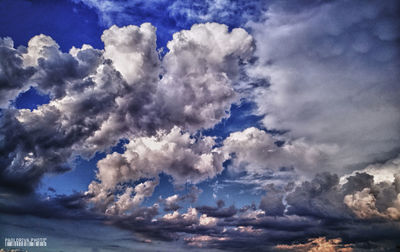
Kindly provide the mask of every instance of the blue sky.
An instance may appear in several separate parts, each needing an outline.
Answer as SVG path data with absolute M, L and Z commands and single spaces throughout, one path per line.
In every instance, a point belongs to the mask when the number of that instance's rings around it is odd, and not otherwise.
M 224 251 L 271 250 L 296 251 L 300 248 L 369 249 L 383 248 L 389 251 L 400 245 L 399 139 L 400 111 L 399 95 L 400 33 L 399 4 L 395 1 L 259 1 L 206 0 L 202 1 L 44 0 L 5 0 L 0 2 L 0 228 L 0 237 L 48 237 L 47 251 L 120 251 L 137 250 L 150 251 L 189 250 Z M 371 226 L 382 234 L 378 237 L 368 231 Z M 80 223 L 80 230 L 76 233 L 75 224 Z

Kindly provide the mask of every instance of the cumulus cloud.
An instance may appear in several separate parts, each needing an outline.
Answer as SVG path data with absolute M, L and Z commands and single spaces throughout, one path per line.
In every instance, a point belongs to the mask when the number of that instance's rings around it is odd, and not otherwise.
M 170 132 L 158 131 L 157 135 L 149 137 L 137 137 L 125 146 L 126 150 L 123 154 L 116 153 L 110 154 L 104 159 L 100 160 L 98 163 L 99 170 L 98 177 L 101 182 L 106 188 L 110 188 L 114 186 L 123 179 L 128 180 L 137 180 L 142 177 L 153 177 L 157 175 L 162 171 L 172 176 L 177 184 L 185 183 L 187 181 L 198 182 L 207 178 L 211 178 L 222 171 L 222 154 L 217 150 L 212 150 L 215 143 L 212 137 L 200 137 L 197 139 L 193 138 L 189 133 L 184 133 L 181 128 L 175 127 Z
M 6 108 L 9 104 L 20 92 L 25 90 L 29 87 L 27 81 L 35 72 L 35 69 L 31 67 L 25 67 L 23 63 L 23 51 L 16 48 L 15 50 L 13 40 L 7 37 L 5 38 L 0 38 L 0 108 Z
M 115 67 L 129 84 L 134 84 L 143 79 L 147 80 L 149 77 L 158 78 L 159 64 L 158 54 L 156 48 L 156 28 L 149 23 L 144 23 L 139 27 L 133 25 L 122 27 L 113 26 L 106 30 L 104 32 L 101 38 L 104 43 L 104 57 L 112 60 Z M 155 85 L 155 79 L 151 80 L 152 83 L 146 83 Z
M 328 153 L 336 151 L 328 146 L 320 145 L 310 145 L 302 139 L 298 139 L 290 142 L 285 142 L 280 146 L 276 143 L 281 139 L 275 137 L 263 130 L 252 127 L 239 132 L 232 132 L 223 142 L 222 150 L 228 158 L 230 156 L 232 163 L 227 167 L 235 171 L 246 171 L 249 175 L 248 180 L 258 183 L 255 175 L 264 175 L 259 182 L 265 185 L 272 182 L 279 183 L 279 181 L 284 182 L 295 178 L 298 170 L 303 174 L 313 174 L 324 162 L 327 158 Z
M 310 146 L 322 144 L 337 148 L 337 153 L 331 154 L 325 165 L 318 168 L 326 170 L 334 169 L 342 175 L 348 171 L 358 169 L 368 163 L 395 157 L 399 149 L 399 140 L 400 106 L 398 97 L 400 93 L 398 82 L 399 76 L 399 52 L 397 43 L 400 33 L 398 27 L 400 22 L 397 13 L 400 7 L 396 1 L 387 1 L 383 3 L 359 1 L 330 1 L 326 2 L 310 1 L 311 5 L 301 3 L 295 4 L 280 1 L 272 4 L 266 13 L 266 19 L 262 22 L 252 22 L 248 24 L 256 41 L 257 49 L 255 56 L 259 58 L 255 66 L 249 68 L 249 74 L 258 78 L 265 78 L 269 80 L 269 86 L 260 88 L 255 93 L 259 114 L 265 115 L 263 122 L 267 129 L 287 130 L 287 139 L 302 139 Z
M 161 196 L 160 198 L 160 202 L 164 204 L 164 211 L 175 211 L 181 208 L 181 204 L 185 202 L 188 202 L 192 204 L 197 202 L 198 197 L 202 192 L 202 190 L 197 187 L 198 186 L 192 185 L 189 189 L 187 193 L 183 194 L 182 193 L 178 194 L 175 194 L 164 199 L 163 200 Z
M 341 185 L 337 175 L 323 173 L 316 176 L 313 180 L 304 182 L 293 189 L 287 187 L 283 193 L 286 197 L 285 206 L 289 206 L 288 212 L 274 211 L 274 198 L 270 196 L 265 198 L 265 204 L 271 203 L 270 209 L 260 209 L 253 205 L 237 209 L 233 207 L 225 207 L 223 202 L 219 201 L 216 207 L 201 206 L 195 208 L 191 207 L 182 211 L 174 211 L 160 215 L 158 211 L 159 207 L 157 203 L 152 206 L 144 207 L 135 204 L 135 195 L 141 195 L 145 197 L 151 194 L 158 182 L 157 180 L 148 180 L 133 186 L 124 187 L 117 199 L 109 204 L 109 210 L 116 210 L 105 215 L 88 214 L 86 206 L 87 200 L 91 195 L 84 195 L 80 194 L 73 197 L 61 197 L 53 201 L 47 201 L 47 207 L 35 203 L 32 208 L 24 208 L 23 204 L 0 208 L 4 212 L 15 212 L 23 214 L 33 213 L 51 217 L 62 216 L 66 218 L 102 218 L 108 223 L 132 232 L 141 240 L 158 240 L 167 241 L 180 240 L 191 246 L 198 246 L 197 240 L 205 239 L 201 246 L 208 249 L 239 250 L 247 249 L 260 250 L 267 250 L 280 249 L 285 250 L 323 248 L 347 249 L 352 248 L 361 248 L 372 249 L 383 246 L 388 249 L 393 249 L 400 233 L 398 224 L 393 217 L 398 209 L 398 177 L 395 178 L 396 183 L 374 183 L 371 175 L 360 173 L 349 177 L 346 184 Z M 282 195 L 282 191 L 271 187 L 266 193 Z M 353 206 L 347 203 L 348 195 L 356 195 L 350 199 L 355 202 Z M 331 237 L 341 237 L 336 240 L 317 238 L 322 236 Z M 367 202 L 374 202 L 373 212 L 369 211 L 372 205 Z M 75 209 L 66 214 L 64 209 Z M 359 215 L 359 211 L 363 211 L 368 215 Z M 362 205 L 361 201 L 368 203 Z
M 164 74 L 160 84 L 158 101 L 164 101 L 165 116 L 176 125 L 182 125 L 190 130 L 197 130 L 203 128 L 210 128 L 229 115 L 230 105 L 238 99 L 234 89 L 234 84 L 239 78 L 239 61 L 245 61 L 251 57 L 254 47 L 252 37 L 243 29 L 233 29 L 230 33 L 227 26 L 214 23 L 194 24 L 190 30 L 185 30 L 174 34 L 172 39 L 167 45 L 169 52 L 163 57 Z
M 118 199 L 110 205 L 109 205 L 105 211 L 106 214 L 114 215 L 118 215 L 125 214 L 129 211 L 133 209 L 138 207 L 143 201 L 145 197 L 148 197 L 152 195 L 155 188 L 159 182 L 158 179 L 147 181 L 139 184 L 134 187 L 126 187 L 125 192 L 118 196 Z M 135 192 L 134 196 L 131 195 Z
M 167 223 L 177 224 L 187 226 L 197 225 L 199 223 L 198 214 L 197 210 L 194 208 L 188 208 L 186 213 L 180 214 L 179 212 L 175 211 L 172 213 L 168 213 L 164 215 L 161 219 L 163 221 Z
M 87 44 L 64 53 L 50 36 L 42 35 L 34 36 L 25 47 L 14 48 L 12 39 L 0 39 L 0 179 L 1 191 L 0 212 L 58 218 L 100 218 L 108 224 L 129 230 L 144 240 L 182 240 L 189 246 L 231 250 L 314 249 L 349 249 L 342 240 L 316 237 L 342 237 L 345 242 L 369 248 L 384 244 L 391 249 L 400 236 L 400 186 L 398 168 L 399 133 L 398 38 L 397 4 L 391 1 L 381 3 L 339 1 L 310 1 L 296 5 L 283 1 L 272 1 L 262 21 L 248 23 L 254 37 L 242 29 L 214 23 L 198 24 L 174 34 L 163 57 L 157 51 L 156 28 L 148 23 L 123 27 L 112 26 L 103 33 L 104 50 L 97 50 Z M 186 200 L 194 204 L 200 190 L 195 186 L 187 195 L 173 194 L 150 206 L 142 206 L 146 198 L 151 196 L 158 185 L 160 172 L 171 176 L 174 184 L 199 183 L 222 173 L 225 160 L 230 171 L 245 172 L 245 177 L 231 179 L 241 183 L 257 183 L 264 192 L 259 203 L 239 209 L 234 205 L 226 207 L 223 201 L 218 201 L 216 206 L 201 205 L 184 209 L 181 203 Z M 104 151 L 108 154 L 97 163 L 98 171 L 86 193 L 42 199 L 21 196 L 8 202 L 3 199 L 13 198 L 15 192 L 32 192 L 44 174 L 65 172 L 70 169 L 70 161 L 77 155 L 87 158 Z M 231 105 L 246 95 L 254 101 L 267 131 L 252 127 L 232 133 L 218 144 L 214 137 L 204 136 L 199 132 L 213 127 L 228 116 Z M 51 101 L 33 110 L 11 108 L 9 101 L 31 86 L 51 96 Z M 219 1 L 195 18 L 211 19 L 218 12 L 248 5 L 243 2 Z M 116 13 L 120 8 L 109 1 L 91 1 L 84 1 L 91 6 Z M 245 67 L 250 80 L 262 80 L 262 85 L 252 85 L 242 94 Z M 123 138 L 128 140 L 121 153 L 109 153 L 110 148 Z M 301 245 L 291 242 L 309 240 Z M 160 204 L 166 213 L 159 214 Z M 192 15 L 184 11 L 175 15 Z M 253 58 L 254 49 L 258 58 Z M 178 11 L 172 7 L 167 11 Z
M 84 143 L 95 131 L 99 129 L 103 121 L 107 118 L 114 103 L 113 99 L 118 93 L 118 87 L 123 81 L 109 63 L 98 64 L 102 61 L 96 61 L 98 68 L 93 74 L 86 79 L 59 83 L 55 82 L 58 86 L 54 84 L 57 90 L 62 90 L 59 94 L 71 93 L 69 96 L 62 96 L 32 111 L 25 109 L 18 110 L 12 109 L 4 110 L 1 119 L 1 136 L 2 142 L 0 159 L 2 171 L 1 180 L 7 181 L 3 185 L 21 184 L 21 188 L 29 188 L 35 185 L 45 172 L 56 173 L 68 170 L 67 162 L 71 157 L 73 153 L 79 153 L 91 155 Z M 77 54 L 77 58 L 82 56 L 82 61 L 97 53 L 94 49 L 88 48 Z M 32 78 L 39 80 L 42 76 L 42 68 Z M 49 63 L 43 58 L 39 58 L 39 62 L 44 62 Z M 74 57 L 68 54 L 73 61 L 78 62 Z M 92 78 L 97 78 L 98 82 L 94 82 Z M 66 83 L 70 84 L 66 90 Z M 46 88 L 45 84 L 41 87 Z M 75 90 L 80 88 L 84 90 Z
M 259 208 L 265 211 L 268 215 L 279 216 L 283 215 L 284 212 L 286 208 L 284 201 L 285 191 L 276 187 L 274 184 L 270 184 L 264 189 L 267 191 L 266 194 L 261 199 L 260 203 Z
M 63 172 L 70 168 L 69 162 L 76 154 L 87 158 L 99 151 L 107 151 L 122 138 L 131 138 L 155 135 L 147 139 L 155 144 L 152 153 L 159 156 L 162 151 L 154 149 L 157 144 L 173 149 L 176 144 L 183 154 L 176 159 L 163 155 L 169 160 L 168 173 L 174 175 L 177 182 L 185 180 L 196 182 L 215 175 L 222 170 L 219 155 L 211 149 L 214 142 L 211 138 L 201 138 L 198 144 L 187 134 L 183 134 L 179 140 L 178 126 L 193 133 L 198 130 L 211 127 L 227 116 L 231 103 L 237 101 L 233 83 L 239 76 L 239 63 L 251 56 L 253 49 L 252 37 L 242 29 L 228 30 L 227 26 L 214 23 L 196 25 L 189 30 L 176 33 L 168 45 L 170 51 L 160 61 L 156 48 L 155 27 L 147 23 L 140 26 L 112 27 L 103 33 L 104 50 L 93 49 L 90 45 L 84 45 L 80 48 L 73 48 L 67 53 L 61 52 L 58 45 L 51 37 L 40 35 L 33 37 L 26 48 L 14 49 L 11 39 L 2 39 L 2 53 L 9 56 L 0 58 L 4 61 L 1 72 L 4 80 L 4 97 L 13 97 L 30 84 L 45 93 L 50 93 L 51 101 L 32 111 L 25 109 L 17 110 L 12 108 L 2 111 L 0 157 L 2 186 L 33 190 L 43 174 Z M 139 176 L 149 174 L 153 177 L 164 169 L 160 160 L 154 161 L 150 171 L 137 171 Z M 125 157 L 109 156 L 98 164 L 125 159 L 129 156 L 131 162 L 136 154 L 132 152 Z M 164 130 L 174 132 L 158 144 L 156 133 Z M 175 162 L 179 164 L 176 169 L 169 168 Z M 211 38 L 218 47 L 207 43 Z M 195 174 L 200 176 L 191 178 L 187 177 Z M 145 157 L 141 166 L 147 162 Z M 134 179 L 140 178 L 133 174 Z
M 357 173 L 346 178 L 346 183 L 342 184 L 338 175 L 326 173 L 316 174 L 315 179 L 304 181 L 296 186 L 292 184 L 288 186 L 270 185 L 265 188 L 266 194 L 262 199 L 258 209 L 254 204 L 237 210 L 234 206 L 225 207 L 223 201 L 218 201 L 216 207 L 204 206 L 189 208 L 184 212 L 174 210 L 161 216 L 153 215 L 147 215 L 148 211 L 141 212 L 136 209 L 132 213 L 121 217 L 114 215 L 108 216 L 114 224 L 140 234 L 145 239 L 173 240 L 181 238 L 190 246 L 200 246 L 198 242 L 204 238 L 203 247 L 220 249 L 239 250 L 243 249 L 266 250 L 279 249 L 283 250 L 310 249 L 333 249 L 345 251 L 354 248 L 374 248 L 379 247 L 394 248 L 395 244 L 387 240 L 397 241 L 396 235 L 400 233 L 400 229 L 397 223 L 399 208 L 399 186 L 398 175 L 392 181 L 374 182 L 374 176 L 364 173 Z M 167 200 L 175 203 L 179 198 L 176 194 Z M 337 239 L 323 239 L 321 235 L 329 237 L 342 237 Z M 308 241 L 300 244 L 292 241 Z M 372 226 L 375 231 L 369 233 Z
M 164 211 L 175 211 L 179 209 L 180 207 L 178 203 L 180 198 L 178 194 L 174 194 L 174 195 L 168 197 L 163 201 L 164 203 Z
M 381 218 L 391 219 L 396 220 L 400 220 L 400 194 L 398 186 L 400 182 L 399 174 L 397 175 L 393 183 L 382 182 L 378 184 L 375 184 L 369 187 L 366 187 L 360 191 L 356 191 L 350 194 L 344 196 L 344 203 L 351 209 L 356 216 L 362 219 Z
M 295 188 L 292 192 L 286 193 L 285 201 L 288 207 L 286 213 L 328 219 L 352 219 L 357 218 L 362 219 L 399 220 L 399 175 L 393 175 L 393 181 L 374 182 L 374 177 L 366 173 L 356 173 L 355 175 L 347 177 L 345 184 L 340 184 L 338 175 L 333 174 L 324 173 L 316 175 L 313 180 L 304 182 Z
M 137 137 L 125 146 L 126 151 L 122 154 L 116 153 L 110 154 L 98 162 L 98 166 L 99 170 L 97 176 L 100 182 L 95 181 L 90 184 L 88 193 L 96 195 L 93 200 L 102 204 L 104 203 L 104 199 L 110 197 L 110 193 L 121 183 L 138 180 L 141 178 L 150 178 L 157 177 L 159 173 L 163 172 L 172 176 L 176 184 L 182 184 L 188 182 L 197 183 L 208 178 L 212 178 L 222 171 L 223 155 L 217 150 L 212 149 L 215 143 L 212 137 L 203 137 L 195 138 L 191 137 L 189 133 L 184 133 L 179 127 L 174 127 L 170 132 L 162 131 L 158 131 L 157 135 L 149 137 Z M 166 201 L 169 206 L 176 205 L 177 199 L 170 198 Z

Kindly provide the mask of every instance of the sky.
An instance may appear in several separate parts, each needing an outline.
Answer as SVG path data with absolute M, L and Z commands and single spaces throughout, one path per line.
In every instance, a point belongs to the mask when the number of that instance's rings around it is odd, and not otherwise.
M 400 3 L 395 0 L 378 1 L 316 0 L 206 0 L 194 1 L 172 0 L 114 0 L 0 0 L 0 238 L 47 238 L 46 247 L 11 247 L 1 241 L 0 251 L 288 251 L 396 251 L 400 246 L 400 38 Z

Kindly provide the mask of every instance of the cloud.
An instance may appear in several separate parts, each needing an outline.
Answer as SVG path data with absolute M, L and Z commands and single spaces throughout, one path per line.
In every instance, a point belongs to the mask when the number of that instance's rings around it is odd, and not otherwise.
M 203 193 L 201 192 L 203 191 L 194 185 L 192 185 L 189 189 L 189 191 L 185 194 L 179 193 L 181 194 L 175 194 L 164 199 L 163 200 L 160 196 L 160 202 L 164 204 L 164 211 L 168 212 L 169 211 L 175 211 L 181 208 L 181 203 L 186 202 L 192 203 L 196 203 L 199 195 L 199 194 Z
M 319 173 L 310 181 L 306 181 L 294 189 L 295 190 L 287 195 L 286 199 L 288 206 L 287 214 L 294 214 L 304 216 L 313 216 L 319 218 L 324 218 L 343 219 L 350 218 L 349 212 L 343 202 L 344 196 L 339 185 L 339 178 L 336 174 L 324 173 Z M 361 176 L 360 174 L 355 176 Z
M 184 239 L 186 243 L 190 246 L 199 247 L 199 248 L 208 247 L 210 246 L 212 242 L 217 241 L 215 242 L 222 241 L 226 241 L 230 239 L 227 237 L 215 237 L 207 235 L 198 235 L 200 236 L 196 236 L 188 237 Z
M 7 193 L 3 193 L 0 202 L 0 212 L 5 215 L 30 216 L 34 216 L 42 218 L 77 220 L 101 220 L 105 218 L 92 212 L 87 207 L 87 197 L 81 193 L 74 193 L 70 195 L 53 195 L 52 197 L 35 193 L 28 195 L 16 195 Z
M 224 208 L 225 203 L 221 200 L 218 200 L 217 203 L 217 207 L 208 206 L 204 205 L 205 206 L 199 206 L 195 208 L 201 213 L 211 217 L 222 218 L 228 218 L 233 216 L 238 212 L 235 206 L 233 205 L 232 205 L 229 207 Z
M 104 43 L 104 57 L 112 60 L 115 67 L 122 75 L 128 84 L 132 85 L 142 80 L 148 80 L 149 77 L 152 83 L 146 83 L 154 86 L 160 70 L 159 66 L 160 62 L 158 58 L 158 54 L 156 48 L 156 28 L 149 23 L 144 23 L 139 27 L 133 25 L 122 27 L 113 26 L 106 30 L 104 32 L 101 38 Z
M 339 238 L 335 239 L 326 239 L 326 237 L 321 237 L 317 238 L 309 239 L 309 242 L 299 244 L 285 245 L 277 245 L 275 248 L 279 251 L 319 251 L 336 252 L 334 251 L 341 252 L 348 252 L 353 251 L 352 246 L 352 244 L 344 244 L 342 243 L 342 239 Z
M 28 84 L 26 83 L 29 78 L 35 73 L 35 69 L 31 67 L 24 67 L 23 61 L 22 54 L 21 50 L 14 48 L 14 44 L 12 39 L 8 37 L 4 38 L 0 38 L 0 108 L 5 108 L 9 105 L 9 101 L 11 101 L 21 92 L 29 88 Z
M 341 183 L 343 183 L 349 176 L 353 175 L 357 172 L 363 172 L 373 176 L 374 180 L 375 183 L 386 182 L 384 181 L 389 181 L 393 182 L 394 178 L 395 178 L 393 175 L 398 173 L 400 168 L 400 158 L 399 156 L 395 158 L 388 160 L 384 163 L 376 163 L 368 165 L 367 167 L 361 170 L 355 171 L 348 175 L 342 176 L 341 179 Z
M 218 221 L 218 219 L 213 217 L 210 217 L 205 214 L 202 214 L 199 219 L 199 225 L 209 227 L 213 227 L 217 225 Z
M 73 154 L 78 153 L 89 156 L 102 147 L 94 146 L 87 146 L 85 142 L 101 125 L 108 116 L 118 92 L 118 85 L 123 81 L 106 61 L 98 67 L 98 71 L 85 80 L 78 80 L 59 83 L 57 90 L 64 90 L 59 94 L 67 92 L 71 94 L 54 99 L 48 104 L 45 104 L 32 111 L 25 109 L 18 110 L 12 109 L 3 110 L 3 115 L 1 119 L 1 134 L 2 144 L 0 148 L 1 172 L 1 180 L 7 181 L 3 185 L 10 187 L 18 188 L 17 184 L 22 184 L 21 188 L 29 189 L 35 187 L 38 181 L 44 173 L 58 173 L 68 171 L 68 165 L 66 164 Z M 89 54 L 94 50 L 89 48 L 78 54 L 78 56 Z M 83 90 L 75 90 L 76 86 L 83 86 Z M 112 82 L 115 89 L 109 89 Z M 94 82 L 91 78 L 97 78 L 98 82 Z M 44 58 L 40 58 L 40 62 L 45 62 Z M 66 89 L 66 83 L 72 84 Z M 35 74 L 34 78 L 41 79 Z M 43 73 L 41 69 L 36 73 Z M 112 142 L 117 139 L 110 139 Z
M 265 188 L 267 192 L 261 199 L 260 203 L 259 208 L 263 210 L 269 215 L 275 216 L 279 216 L 283 215 L 284 211 L 285 211 L 286 207 L 283 202 L 285 194 L 284 195 L 285 191 L 283 190 L 278 189 L 274 184 L 270 184 Z
M 71 0 L 76 3 L 82 3 L 93 9 L 98 13 L 100 24 L 107 27 L 115 24 L 120 25 L 124 25 L 150 19 L 159 26 L 168 31 L 179 29 L 189 26 L 194 23 L 212 22 L 218 22 L 228 24 L 231 26 L 239 26 L 244 24 L 249 20 L 257 20 L 261 18 L 263 10 L 267 9 L 267 2 L 258 0 L 249 2 L 241 0 L 239 1 L 219 0 L 183 1 L 179 0 L 167 1 L 128 1 L 92 0 Z M 135 10 L 133 14 L 131 10 Z
M 93 49 L 90 45 L 83 45 L 81 49 L 73 47 L 68 54 L 61 52 L 58 45 L 51 37 L 44 35 L 35 36 L 29 42 L 27 48 L 13 49 L 12 39 L 2 39 L 3 53 L 13 56 L 3 58 L 11 68 L 12 74 L 1 71 L 15 86 L 10 88 L 15 95 L 30 84 L 45 93 L 49 93 L 52 101 L 33 110 L 8 108 L 2 111 L 0 157 L 2 186 L 12 190 L 28 192 L 33 190 L 44 173 L 61 173 L 70 169 L 70 162 L 77 154 L 89 159 L 97 152 L 107 151 L 122 138 L 128 139 L 155 136 L 157 132 L 173 130 L 177 135 L 176 127 L 194 133 L 201 129 L 212 127 L 228 115 L 231 104 L 237 100 L 233 86 L 239 75 L 239 63 L 250 57 L 254 48 L 252 37 L 242 29 L 235 29 L 229 32 L 227 26 L 214 23 L 195 25 L 192 29 L 176 33 L 168 45 L 170 51 L 160 60 L 157 54 L 155 28 L 146 22 L 139 27 L 135 26 L 119 27 L 113 26 L 101 35 L 105 45 L 104 50 Z M 183 150 L 179 170 L 168 170 L 178 181 L 185 165 L 196 165 L 188 175 L 200 174 L 198 178 L 184 178 L 195 182 L 213 176 L 222 170 L 216 151 L 210 154 L 213 140 L 207 137 L 202 139 L 202 144 L 192 144 L 196 149 L 191 155 L 189 150 Z M 163 168 L 160 163 L 154 164 L 154 171 L 148 171 L 153 177 L 155 171 L 162 172 Z M 181 140 L 186 142 L 188 148 L 192 148 L 189 143 L 189 135 L 183 133 Z M 17 69 L 28 73 L 14 74 Z M 18 75 L 20 80 L 10 80 Z M 213 38 L 214 45 L 207 42 Z M 176 161 L 170 160 L 170 166 Z
M 181 241 L 190 246 L 197 246 L 198 237 L 209 237 L 201 246 L 208 249 L 237 250 L 249 249 L 260 250 L 272 250 L 277 248 L 289 250 L 294 249 L 310 249 L 322 246 L 332 246 L 337 249 L 348 248 L 357 248 L 372 249 L 377 247 L 394 248 L 400 232 L 396 219 L 390 217 L 398 207 L 398 178 L 392 183 L 386 182 L 374 183 L 370 175 L 359 173 L 348 178 L 346 184 L 341 185 L 337 175 L 323 173 L 316 176 L 313 180 L 304 182 L 294 188 L 285 188 L 281 192 L 279 187 L 270 186 L 264 199 L 265 210 L 258 208 L 254 205 L 235 210 L 235 206 L 225 207 L 223 202 L 219 201 L 216 207 L 202 206 L 160 214 L 158 203 L 148 207 L 134 205 L 136 195 L 150 196 L 158 180 L 148 180 L 134 186 L 127 186 L 110 206 L 114 206 L 115 212 L 108 214 L 104 214 L 88 211 L 87 201 L 92 195 L 60 196 L 53 200 L 44 199 L 32 204 L 30 208 L 25 207 L 26 198 L 17 199 L 0 206 L 2 213 L 15 213 L 69 219 L 93 219 L 102 220 L 106 223 L 132 232 L 136 240 L 150 241 Z M 374 196 L 374 215 L 361 215 L 356 211 L 363 211 L 372 204 L 359 204 L 361 200 Z M 270 211 L 276 209 L 272 194 L 276 194 L 278 199 L 282 194 L 286 197 L 283 203 L 289 210 Z M 346 203 L 347 195 L 356 195 L 354 207 Z M 336 237 L 340 240 L 322 239 L 323 236 Z M 369 187 L 361 193 L 365 195 L 359 195 L 360 188 Z
M 391 184 L 386 182 L 382 182 L 376 185 L 372 185 L 371 187 L 366 187 L 360 191 L 356 191 L 351 194 L 345 195 L 344 199 L 344 203 L 350 208 L 357 217 L 362 219 L 379 218 L 383 218 L 396 220 L 400 220 L 400 192 L 398 186 L 400 182 L 399 175 L 397 175 L 394 182 Z
M 227 167 L 236 172 L 244 171 L 248 173 L 249 180 L 257 183 L 255 176 L 263 176 L 259 181 L 265 185 L 272 181 L 277 182 L 281 181 L 285 182 L 296 177 L 296 174 L 313 174 L 318 167 L 323 164 L 327 158 L 329 152 L 335 152 L 329 146 L 319 145 L 310 145 L 302 139 L 298 139 L 294 141 L 284 143 L 279 147 L 277 143 L 281 138 L 275 137 L 263 130 L 252 127 L 239 132 L 232 132 L 223 142 L 222 150 L 227 157 L 230 156 L 232 163 Z
M 164 202 L 164 211 L 175 211 L 179 209 L 180 207 L 178 203 L 180 198 L 178 194 L 175 194 L 171 196 L 166 198 L 163 202 Z
M 252 18 L 248 26 L 251 33 L 216 23 L 197 24 L 174 34 L 164 54 L 157 52 L 156 28 L 148 23 L 123 27 L 112 26 L 103 33 L 104 50 L 97 50 L 88 45 L 62 52 L 51 37 L 44 35 L 33 36 L 26 47 L 14 48 L 12 40 L 7 38 L 0 40 L 0 103 L 2 107 L 0 122 L 0 211 L 7 214 L 33 215 L 50 218 L 81 219 L 99 218 L 107 224 L 131 231 L 140 241 L 182 241 L 189 246 L 229 250 L 316 249 L 348 249 L 344 244 L 354 244 L 354 248 L 376 248 L 382 245 L 393 250 L 399 238 L 400 195 L 398 169 L 399 138 L 398 65 L 398 31 L 397 4 L 391 1 L 380 3 L 338 1 L 322 2 L 317 1 L 295 4 L 274 0 L 264 12 L 265 19 Z M 235 171 L 231 181 L 256 184 L 263 193 L 259 203 L 241 208 L 218 201 L 217 206 L 195 205 L 200 190 L 194 186 L 187 195 L 173 194 L 150 206 L 142 206 L 146 198 L 151 196 L 158 185 L 160 172 L 170 176 L 174 185 L 197 184 L 221 174 L 227 159 L 228 172 Z M 32 193 L 44 174 L 67 172 L 75 156 L 91 157 L 97 152 L 106 152 L 106 156 L 97 163 L 98 171 L 87 192 L 66 196 L 43 197 L 35 195 L 16 196 L 16 192 Z M 265 129 L 252 127 L 233 133 L 220 142 L 213 137 L 201 135 L 203 130 L 212 128 L 228 117 L 231 104 L 240 102 L 241 97 L 256 103 Z M 174 11 L 174 15 L 193 15 L 195 19 L 213 19 L 217 12 L 230 18 L 238 6 L 254 6 L 243 2 L 218 1 L 198 11 L 173 9 L 186 3 L 174 2 L 167 11 Z M 33 110 L 13 108 L 9 101 L 31 86 L 51 97 L 51 101 Z M 105 1 L 84 1 L 103 12 L 105 18 L 114 18 L 121 8 L 132 7 L 129 3 L 120 5 Z M 110 148 L 121 139 L 126 139 L 122 153 L 111 153 Z M 184 209 L 183 201 L 189 201 L 195 206 Z M 251 10 L 246 9 L 238 19 L 243 20 Z M 160 214 L 160 204 L 166 213 Z
M 211 128 L 223 119 L 229 116 L 230 105 L 238 99 L 234 86 L 239 77 L 239 62 L 248 60 L 251 56 L 254 49 L 252 37 L 243 29 L 233 29 L 230 33 L 227 26 L 214 23 L 194 24 L 190 30 L 184 30 L 173 35 L 173 39 L 167 45 L 169 52 L 163 57 L 163 65 L 165 72 L 160 82 L 160 87 L 158 91 L 159 97 L 156 101 L 164 101 L 164 110 L 161 114 L 167 116 L 166 120 L 170 121 L 176 125 L 181 125 L 192 131 Z
M 133 209 L 138 207 L 143 201 L 145 197 L 148 197 L 152 195 L 156 186 L 157 186 L 159 182 L 157 178 L 153 180 L 150 180 L 139 184 L 134 187 L 127 187 L 124 193 L 118 196 L 118 199 L 109 206 L 107 208 L 105 211 L 106 214 L 115 215 L 120 215 L 125 214 Z M 136 194 L 132 197 L 133 192 Z
M 382 3 L 358 1 L 353 2 L 341 1 L 314 2 L 310 5 L 275 2 L 270 5 L 264 22 L 252 22 L 248 24 L 256 41 L 258 62 L 253 66 L 248 68 L 248 73 L 254 78 L 268 78 L 269 86 L 260 88 L 254 92 L 259 114 L 265 115 L 263 122 L 266 129 L 286 130 L 285 138 L 293 140 L 302 139 L 309 146 L 327 145 L 338 150 L 330 155 L 325 165 L 318 167 L 324 170 L 335 169 L 340 175 L 360 168 L 371 162 L 382 161 L 392 158 L 399 153 L 399 97 L 400 89 L 398 84 L 399 74 L 398 26 L 400 22 L 397 14 L 399 6 L 395 0 Z
M 175 209 L 168 209 L 172 212 L 161 215 L 141 215 L 140 211 L 136 210 L 122 217 L 115 215 L 109 215 L 111 223 L 131 231 L 145 239 L 158 240 L 176 240 L 183 239 L 188 246 L 199 246 L 210 249 L 239 250 L 245 249 L 266 250 L 280 249 L 285 250 L 326 248 L 346 251 L 355 248 L 374 248 L 379 247 L 394 248 L 400 231 L 397 221 L 399 208 L 398 175 L 392 180 L 384 182 L 374 182 L 374 176 L 364 173 L 358 173 L 346 177 L 346 183 L 341 183 L 338 175 L 324 172 L 316 175 L 312 180 L 285 186 L 272 184 L 265 187 L 266 193 L 261 200 L 259 208 L 254 205 L 238 209 L 233 206 L 225 208 L 223 200 L 218 202 L 216 207 L 206 206 L 199 206 L 180 212 Z M 179 200 L 179 195 L 173 195 L 167 201 L 176 204 Z M 323 238 L 322 237 L 338 237 L 337 239 Z M 375 231 L 369 233 L 372 226 Z M 198 242 L 204 238 L 204 243 Z
M 175 127 L 170 131 L 158 131 L 157 135 L 149 137 L 137 137 L 125 146 L 126 150 L 123 154 L 116 153 L 110 154 L 104 159 L 100 160 L 98 163 L 99 170 L 98 177 L 107 189 L 116 185 L 122 177 L 126 180 L 137 180 L 142 177 L 152 177 L 164 172 L 172 176 L 177 184 L 181 184 L 190 181 L 194 183 L 201 181 L 207 178 L 211 178 L 222 171 L 222 164 L 223 158 L 221 153 L 213 149 L 215 142 L 212 137 L 199 137 L 198 139 L 192 138 L 190 134 L 182 132 L 182 129 Z
M 137 137 L 125 146 L 125 152 L 122 154 L 116 153 L 110 154 L 98 162 L 98 172 L 97 177 L 100 182 L 95 181 L 90 184 L 88 194 L 93 194 L 96 196 L 91 200 L 103 204 L 105 199 L 111 197 L 110 192 L 112 193 L 120 183 L 135 181 L 141 178 L 150 178 L 157 177 L 159 173 L 163 172 L 173 177 L 175 183 L 179 185 L 188 182 L 197 183 L 208 178 L 212 178 L 222 171 L 223 155 L 217 150 L 212 149 L 215 143 L 212 137 L 200 137 L 196 139 L 191 137 L 189 133 L 184 133 L 179 127 L 174 127 L 170 132 L 164 131 L 158 131 L 157 135 L 149 137 Z M 173 203 L 171 199 L 166 202 Z M 130 195 L 131 191 L 126 193 Z

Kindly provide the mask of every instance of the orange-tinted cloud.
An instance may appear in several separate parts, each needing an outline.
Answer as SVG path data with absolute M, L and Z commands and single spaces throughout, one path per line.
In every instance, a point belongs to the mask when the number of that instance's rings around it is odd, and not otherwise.
M 341 238 L 330 239 L 326 239 L 326 237 L 319 237 L 317 238 L 313 238 L 309 239 L 307 243 L 287 245 L 285 244 L 278 245 L 277 244 L 276 249 L 280 250 L 289 251 L 302 251 L 315 252 L 319 251 L 328 252 L 348 252 L 353 251 L 352 246 L 352 244 L 343 244 Z

